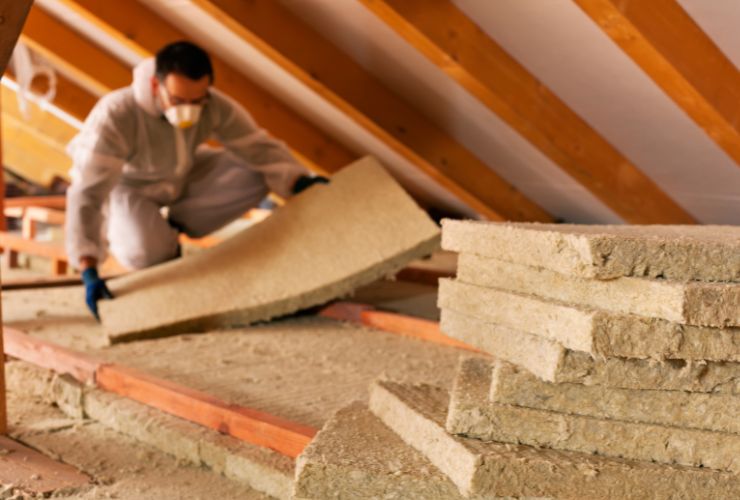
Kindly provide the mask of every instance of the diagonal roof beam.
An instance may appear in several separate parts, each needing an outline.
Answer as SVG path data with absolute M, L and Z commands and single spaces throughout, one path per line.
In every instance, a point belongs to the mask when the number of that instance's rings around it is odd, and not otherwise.
M 499 176 L 483 162 L 403 99 L 388 88 L 351 58 L 277 2 L 269 0 L 244 1 L 238 0 L 194 0 L 193 3 L 211 15 L 237 35 L 325 99 L 423 172 L 484 216 L 493 219 L 544 221 L 552 220 L 551 216 Z
M 0 94 L 2 101 L 2 143 L 4 155 L 4 164 L 27 179 L 42 185 L 48 185 L 56 175 L 67 179 L 71 161 L 65 152 L 65 144 L 78 132 L 75 128 L 54 116 L 41 110 L 36 104 L 28 102 L 28 117 L 23 116 L 19 108 L 15 92 L 3 85 L 0 89 Z
M 56 93 L 54 98 L 52 104 L 72 116 L 83 121 L 97 101 L 97 97 L 84 88 L 80 86 L 60 73 L 56 73 Z M 48 82 L 44 79 L 34 79 L 30 90 L 39 95 L 44 95 L 48 89 Z M 16 81 L 14 73 L 9 67 L 4 76 Z
M 630 2 L 611 0 L 573 0 L 583 11 L 653 79 L 655 83 L 705 131 L 709 137 L 740 166 L 740 72 L 703 31 L 676 0 L 634 1 Z
M 670 198 L 648 177 L 635 166 L 480 29 L 449 0 L 359 0 L 364 5 L 441 69 L 470 92 L 540 151 L 626 221 L 632 223 L 694 223 L 695 219 Z
M 299 156 L 327 171 L 335 172 L 358 157 L 280 101 L 219 58 L 212 56 L 216 79 L 216 86 L 244 105 L 260 124 L 276 136 L 288 143 Z M 176 40 L 189 39 L 187 35 L 143 5 L 136 1 L 120 2 L 102 2 L 98 0 L 58 0 L 63 4 L 118 38 L 121 42 L 143 54 L 153 54 L 166 44 Z
M 49 61 L 55 68 L 94 95 L 101 96 L 113 90 L 127 86 L 131 81 L 131 71 L 127 64 L 119 60 L 37 6 L 34 6 L 29 14 L 26 25 L 21 35 L 21 40 Z

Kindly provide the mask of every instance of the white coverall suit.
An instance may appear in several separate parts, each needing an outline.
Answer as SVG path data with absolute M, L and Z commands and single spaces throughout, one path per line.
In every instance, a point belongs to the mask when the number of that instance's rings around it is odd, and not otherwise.
M 135 68 L 132 86 L 109 93 L 100 99 L 86 120 L 81 131 L 69 145 L 68 151 L 73 160 L 72 182 L 67 194 L 66 250 L 71 263 L 76 266 L 82 256 L 94 257 L 101 263 L 105 258 L 108 241 L 112 255 L 124 266 L 135 269 L 146 267 L 177 257 L 178 249 L 178 227 L 189 236 L 200 237 L 211 233 L 260 203 L 270 190 L 283 197 L 288 197 L 297 178 L 308 173 L 292 156 L 283 143 L 270 137 L 239 104 L 215 89 L 210 89 L 210 96 L 197 123 L 186 130 L 173 127 L 163 116 L 152 93 L 150 80 L 154 73 L 154 59 L 147 59 Z M 212 137 L 219 140 L 225 149 L 209 148 L 201 144 Z M 162 207 L 168 207 L 170 224 L 161 214 Z M 104 210 L 107 204 L 107 232 Z

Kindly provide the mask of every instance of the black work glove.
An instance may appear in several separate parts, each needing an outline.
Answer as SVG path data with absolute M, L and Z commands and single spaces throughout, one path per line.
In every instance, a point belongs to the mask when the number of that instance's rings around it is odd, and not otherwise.
M 105 281 L 100 278 L 96 269 L 92 267 L 83 271 L 82 278 L 86 290 L 86 302 L 88 307 L 98 322 L 100 320 L 98 312 L 98 301 L 101 299 L 113 299 L 113 295 L 106 286 Z
M 299 177 L 295 183 L 292 190 L 293 194 L 298 194 L 313 185 L 318 183 L 323 184 L 329 184 L 329 179 L 325 177 L 321 176 L 304 176 Z

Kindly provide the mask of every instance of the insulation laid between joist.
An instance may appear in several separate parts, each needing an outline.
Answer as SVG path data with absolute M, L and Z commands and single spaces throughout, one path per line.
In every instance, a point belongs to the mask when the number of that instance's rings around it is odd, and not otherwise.
M 462 499 L 455 485 L 420 453 L 407 445 L 361 403 L 356 402 L 340 410 L 330 419 L 312 442 L 297 459 L 293 499 L 297 500 L 350 499 L 410 499 L 443 500 Z
M 633 390 L 567 383 L 555 384 L 542 381 L 528 372 L 506 362 L 495 361 L 489 399 L 495 403 L 622 421 L 647 423 L 740 434 L 740 398 L 736 395 L 677 391 Z
M 110 285 L 116 299 L 99 303 L 102 321 L 111 341 L 147 337 L 252 323 L 291 313 L 346 295 L 358 287 L 397 271 L 410 261 L 432 253 L 439 245 L 439 229 L 379 164 L 371 158 L 364 158 L 333 176 L 329 185 L 316 185 L 292 199 L 269 218 L 224 242 L 201 253 L 171 262 L 112 281 Z
M 563 274 L 590 278 L 609 279 L 626 276 L 660 277 L 677 280 L 740 281 L 740 226 L 683 226 L 679 225 L 605 226 L 523 223 L 496 223 L 444 220 L 442 246 L 446 250 L 490 257 L 505 261 L 545 268 Z
M 444 279 L 440 280 L 438 304 L 441 308 L 460 312 L 478 319 L 553 340 L 567 348 L 602 356 L 641 358 L 729 361 L 740 362 L 740 329 L 690 326 L 664 320 L 647 318 L 635 315 L 611 313 L 596 309 L 544 299 L 528 294 L 469 284 L 463 281 L 461 267 L 459 280 Z M 514 281 L 508 281 L 506 287 L 513 288 Z M 480 270 L 482 274 L 488 273 L 488 269 Z M 466 270 L 467 280 L 471 271 Z
M 730 362 L 717 362 L 615 358 L 594 359 L 590 354 L 565 349 L 558 343 L 548 339 L 491 323 L 445 308 L 441 314 L 440 331 L 451 337 L 473 346 L 504 360 L 526 369 L 543 380 L 558 383 L 578 383 L 630 389 L 687 391 L 694 392 L 715 392 L 729 394 L 740 394 L 740 363 Z
M 740 476 L 730 473 L 697 468 L 601 457 L 584 453 L 552 450 L 521 445 L 482 441 L 449 434 L 444 427 L 449 399 L 447 391 L 435 387 L 407 385 L 390 382 L 378 382 L 371 390 L 370 406 L 372 411 L 410 446 L 418 450 L 450 478 L 467 498 L 515 497 L 576 498 L 664 499 L 733 498 L 740 494 Z
M 588 306 L 619 314 L 633 314 L 651 318 L 658 318 L 683 324 L 720 327 L 737 326 L 740 319 L 740 284 L 730 283 L 683 282 L 669 280 L 625 277 L 606 281 L 569 276 L 543 269 L 508 263 L 499 260 L 477 256 L 473 254 L 462 254 L 459 259 L 458 277 L 461 281 L 485 287 L 500 288 L 516 292 L 537 295 L 544 298 Z
M 488 399 L 492 380 L 492 366 L 489 360 L 470 358 L 463 361 L 453 389 L 447 422 L 447 430 L 451 433 L 486 440 L 597 454 L 603 456 L 705 468 L 736 473 L 740 472 L 740 434 L 715 432 L 661 425 L 620 421 L 581 416 L 494 403 Z

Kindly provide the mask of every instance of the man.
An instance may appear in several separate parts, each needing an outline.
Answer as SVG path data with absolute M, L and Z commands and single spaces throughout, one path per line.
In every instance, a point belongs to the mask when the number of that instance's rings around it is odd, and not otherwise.
M 176 42 L 161 49 L 154 58 L 144 61 L 135 68 L 132 86 L 105 95 L 91 111 L 81 131 L 70 144 L 69 152 L 73 159 L 72 182 L 67 194 L 66 246 L 70 262 L 80 267 L 86 288 L 86 303 L 97 319 L 97 301 L 112 296 L 98 275 L 96 266 L 106 258 L 108 245 L 115 259 L 128 268 L 140 269 L 176 258 L 180 253 L 178 237 L 181 232 L 193 237 L 202 237 L 218 229 L 257 205 L 271 191 L 283 197 L 289 197 L 316 182 L 326 182 L 325 178 L 308 176 L 282 143 L 270 137 L 238 103 L 211 87 L 214 77 L 209 55 L 190 42 Z M 202 143 L 212 138 L 219 140 L 224 149 L 209 148 Z

